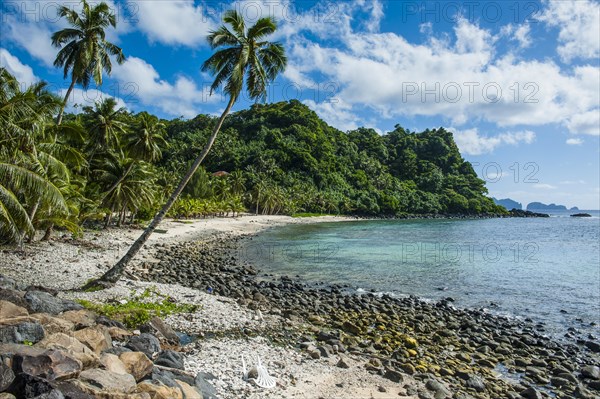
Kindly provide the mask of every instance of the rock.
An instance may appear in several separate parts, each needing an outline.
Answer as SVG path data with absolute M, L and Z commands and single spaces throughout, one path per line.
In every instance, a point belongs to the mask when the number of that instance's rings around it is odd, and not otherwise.
M 182 370 L 184 369 L 184 357 L 180 353 L 170 350 L 164 350 L 159 353 L 157 359 L 153 362 L 157 365 L 159 365 Z
M 217 378 L 209 373 L 200 372 L 195 376 L 194 384 L 196 388 L 202 395 L 204 399 L 218 399 L 216 390 L 213 385 L 209 381 Z
M 63 350 L 82 362 L 84 368 L 92 368 L 99 365 L 99 358 L 91 349 L 82 343 L 76 338 L 67 335 L 63 333 L 57 333 L 50 335 L 43 340 L 36 344 L 36 347 L 47 349 L 58 349 Z
M 100 315 L 96 317 L 96 323 L 99 324 L 103 325 L 110 328 L 113 327 L 120 328 L 118 329 L 126 330 L 126 328 L 122 323 L 115 320 L 112 320 L 102 315 Z
M 119 357 L 113 354 L 107 353 L 103 353 L 99 360 L 101 365 L 107 370 L 119 374 L 129 374 L 129 373 L 124 363 L 120 359 Z
M 581 374 L 584 378 L 588 378 L 596 380 L 600 380 L 600 368 L 597 366 L 584 366 L 581 370 Z
M 342 329 L 346 332 L 356 335 L 360 335 L 361 331 L 361 329 L 350 321 L 345 321 L 342 326 Z
M 76 378 L 82 369 L 82 363 L 78 360 L 66 353 L 58 350 L 50 349 L 36 356 L 22 355 L 18 355 L 13 358 L 13 367 L 20 372 L 33 376 L 44 378 L 50 381 Z
M 159 338 L 163 338 L 165 340 L 169 343 L 175 345 L 179 344 L 179 336 L 175 332 L 169 325 L 165 324 L 163 320 L 158 317 L 154 317 L 145 325 L 140 327 L 140 331 L 151 334 Z
M 0 393 L 0 399 L 18 399 L 13 395 L 9 393 L 5 392 L 4 393 Z
M 113 327 L 108 327 L 108 332 L 110 336 L 113 340 L 122 341 L 124 341 L 128 339 L 128 338 L 133 335 L 128 331 L 119 327 L 111 326 Z
M 88 347 L 94 352 L 99 355 L 103 351 L 112 347 L 112 340 L 108 332 L 106 327 L 102 326 L 95 326 L 93 327 L 88 327 L 74 332 L 73 336 Z
M 485 391 L 486 385 L 483 379 L 479 376 L 473 375 L 467 380 L 465 385 L 476 390 L 477 392 L 481 392 Z
M 343 357 L 340 357 L 336 365 L 337 367 L 346 369 L 350 368 L 350 365 L 348 359 Z
M 43 327 L 38 322 L 24 321 L 20 320 L 34 320 L 30 318 L 17 317 L 17 318 L 3 320 L 3 323 L 13 323 L 15 324 L 4 325 L 0 325 L 0 343 L 23 343 L 25 342 L 36 343 L 43 339 L 45 335 Z
M 553 386 L 556 387 L 561 387 L 565 386 L 569 384 L 569 381 L 566 379 L 559 377 L 551 377 L 550 381 Z
M 24 292 L 13 290 L 15 289 L 0 288 L 0 300 L 4 300 L 20 307 L 27 308 L 28 305 L 24 298 Z
M 149 393 L 152 399 L 183 399 L 183 395 L 182 391 L 179 386 L 175 387 L 170 387 L 163 385 L 157 385 L 152 383 L 148 381 L 141 381 L 137 386 L 137 392 L 145 392 Z
M 176 382 L 181 390 L 185 399 L 203 399 L 203 397 L 196 389 L 185 382 L 180 380 L 176 380 Z
M 28 310 L 34 313 L 47 313 L 55 315 L 65 311 L 82 309 L 83 307 L 75 302 L 58 298 L 46 292 L 40 291 L 27 291 L 24 298 L 28 305 Z
M 6 365 L 2 362 L 0 362 L 0 392 L 4 391 L 11 385 L 15 378 L 15 375 L 12 369 Z
M 383 376 L 385 378 L 394 382 L 399 383 L 404 381 L 404 376 L 399 372 L 395 370 L 388 368 L 387 367 Z
M 585 346 L 591 351 L 595 353 L 600 353 L 600 343 L 593 341 L 585 341 Z
M 136 381 L 139 381 L 152 372 L 153 368 L 153 364 L 143 352 L 125 352 L 118 356 L 119 358 L 124 365 L 126 369 L 129 374 L 133 375 Z
M 119 374 L 109 371 L 96 368 L 82 371 L 78 381 L 82 383 L 81 388 L 94 395 L 98 395 L 99 392 L 126 394 L 132 393 L 136 387 L 136 383 L 134 377 L 128 374 Z
M 9 277 L 2 275 L 0 275 L 0 288 L 4 289 L 8 289 L 17 290 L 19 289 L 16 281 L 13 279 Z
M 23 316 L 28 316 L 29 314 L 27 310 L 23 307 L 18 306 L 10 302 L 4 300 L 0 300 L 0 320 Z
M 84 309 L 79 310 L 73 310 L 67 311 L 60 315 L 60 319 L 61 318 L 70 322 L 74 324 L 76 330 L 94 326 L 96 323 L 96 315 L 94 312 Z
M 152 335 L 147 333 L 143 333 L 138 336 L 133 336 L 125 346 L 133 351 L 143 352 L 149 359 L 153 359 L 156 354 L 160 352 L 161 348 L 160 343 L 158 339 Z
M 521 396 L 527 399 L 543 399 L 543 397 L 541 393 L 534 388 L 530 387 L 520 392 Z
M 75 329 L 75 325 L 71 322 L 62 318 L 52 316 L 45 313 L 36 313 L 31 315 L 31 317 L 39 322 L 43 327 L 45 331 L 48 335 L 56 333 L 63 333 L 67 334 L 71 333 Z

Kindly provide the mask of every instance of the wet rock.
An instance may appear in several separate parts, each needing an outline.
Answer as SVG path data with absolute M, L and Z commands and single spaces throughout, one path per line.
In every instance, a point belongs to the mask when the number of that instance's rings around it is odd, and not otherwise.
M 584 378 L 588 378 L 596 380 L 600 379 L 600 368 L 597 366 L 584 366 L 581 370 L 581 374 Z
M 65 311 L 82 309 L 83 307 L 75 302 L 58 298 L 46 292 L 40 291 L 27 291 L 24 298 L 28 305 L 28 310 L 34 313 L 47 313 L 55 315 Z
M 586 341 L 585 344 L 586 347 L 590 350 L 595 353 L 600 353 L 600 343 L 593 341 Z
M 521 396 L 527 399 L 543 399 L 542 395 L 539 391 L 532 387 L 530 387 L 520 392 Z
M 177 352 L 170 350 L 164 350 L 159 353 L 157 359 L 153 362 L 157 365 L 159 365 L 182 370 L 184 369 L 184 359 L 183 355 Z
M 138 336 L 133 336 L 125 346 L 133 351 L 143 352 L 149 359 L 153 359 L 161 350 L 161 346 L 159 340 L 154 336 L 147 333 L 143 333 Z
M 153 368 L 153 364 L 143 352 L 125 352 L 118 356 L 119 358 L 124 365 L 128 373 L 130 373 L 134 377 L 137 382 L 141 380 L 152 372 Z

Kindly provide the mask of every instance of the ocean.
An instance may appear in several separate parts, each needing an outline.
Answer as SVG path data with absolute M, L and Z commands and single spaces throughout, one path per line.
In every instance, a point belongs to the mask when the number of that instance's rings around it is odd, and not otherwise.
M 295 276 L 310 285 L 329 284 L 344 285 L 349 292 L 359 293 L 370 292 L 401 296 L 414 295 L 430 301 L 451 297 L 457 307 L 484 308 L 494 313 L 520 318 L 528 318 L 537 323 L 543 323 L 547 334 L 559 338 L 571 328 L 582 334 L 600 335 L 600 213 L 596 211 L 579 211 L 593 214 L 591 218 L 569 218 L 572 211 L 553 212 L 550 218 L 463 219 L 429 220 L 376 220 L 290 225 L 274 228 L 263 233 L 240 248 L 242 258 L 256 265 L 261 272 L 277 276 Z

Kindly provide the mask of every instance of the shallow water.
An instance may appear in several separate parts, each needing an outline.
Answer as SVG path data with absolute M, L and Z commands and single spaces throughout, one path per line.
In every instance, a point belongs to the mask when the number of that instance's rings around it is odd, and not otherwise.
M 348 285 L 354 290 L 384 292 L 400 296 L 410 294 L 435 300 L 452 296 L 456 306 L 486 308 L 501 314 L 531 318 L 534 322 L 545 322 L 547 334 L 562 336 L 570 326 L 598 336 L 599 328 L 589 323 L 600 323 L 600 219 L 596 210 L 593 218 L 573 218 L 560 213 L 550 218 L 473 219 L 469 220 L 383 220 L 291 225 L 275 228 L 264 233 L 241 248 L 241 257 L 255 264 L 262 272 L 299 277 L 309 283 L 321 282 Z

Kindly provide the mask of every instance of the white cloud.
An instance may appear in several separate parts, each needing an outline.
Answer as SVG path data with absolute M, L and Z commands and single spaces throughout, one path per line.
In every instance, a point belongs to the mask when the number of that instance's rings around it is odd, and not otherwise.
M 474 155 L 479 155 L 493 152 L 493 150 L 502 145 L 511 145 L 516 146 L 521 143 L 530 144 L 535 140 L 535 133 L 530 131 L 512 132 L 508 132 L 493 136 L 485 136 L 480 134 L 477 128 L 463 130 L 459 130 L 455 128 L 448 128 L 453 134 L 457 145 L 463 154 Z
M 557 188 L 557 187 L 550 184 L 537 183 L 532 185 L 533 188 L 543 190 L 552 190 Z
M 583 144 L 584 141 L 582 139 L 576 138 L 570 138 L 566 140 L 566 144 L 569 145 L 579 145 Z
M 560 1 L 546 1 L 546 9 L 539 18 L 541 21 L 545 21 L 547 25 L 559 28 L 558 46 L 557 51 L 563 61 L 568 62 L 575 58 L 588 59 L 597 59 L 600 55 L 600 5 L 598 2 L 589 0 L 562 0 Z
M 567 181 L 561 181 L 560 184 L 567 185 L 584 185 L 587 183 L 583 180 L 579 180 L 575 181 L 565 180 Z
M 31 67 L 22 63 L 17 57 L 12 55 L 9 51 L 3 48 L 0 48 L 0 66 L 6 68 L 25 88 L 35 82 L 39 80 L 35 75 Z
M 77 114 L 81 112 L 83 107 L 89 106 L 92 107 L 97 103 L 107 98 L 114 98 L 117 103 L 117 108 L 124 108 L 128 110 L 131 110 L 130 106 L 121 98 L 107 93 L 97 89 L 92 89 L 84 90 L 77 87 L 73 89 L 67 102 L 66 112 Z M 65 96 L 67 89 L 63 89 L 58 92 L 58 95 L 62 98 Z
M 600 136 L 600 109 L 596 108 L 596 109 L 589 111 L 573 115 L 566 123 L 567 128 L 571 133 L 591 135 L 596 136 Z
M 193 0 L 165 0 L 151 1 L 139 0 L 134 3 L 137 8 L 138 21 L 137 26 L 140 30 L 147 34 L 150 40 L 173 45 L 197 46 L 204 43 L 207 33 L 215 27 L 214 17 L 220 18 L 218 10 L 211 10 L 203 5 L 195 5 Z
M 128 57 L 124 64 L 115 66 L 113 70 L 114 77 L 119 81 L 121 87 L 128 87 L 131 96 L 145 105 L 154 106 L 171 115 L 178 116 L 193 117 L 202 111 L 202 105 L 219 101 L 219 94 L 209 96 L 209 82 L 199 88 L 195 82 L 184 76 L 178 76 L 173 84 L 166 80 L 162 79 L 154 67 L 142 59 L 135 57 Z

